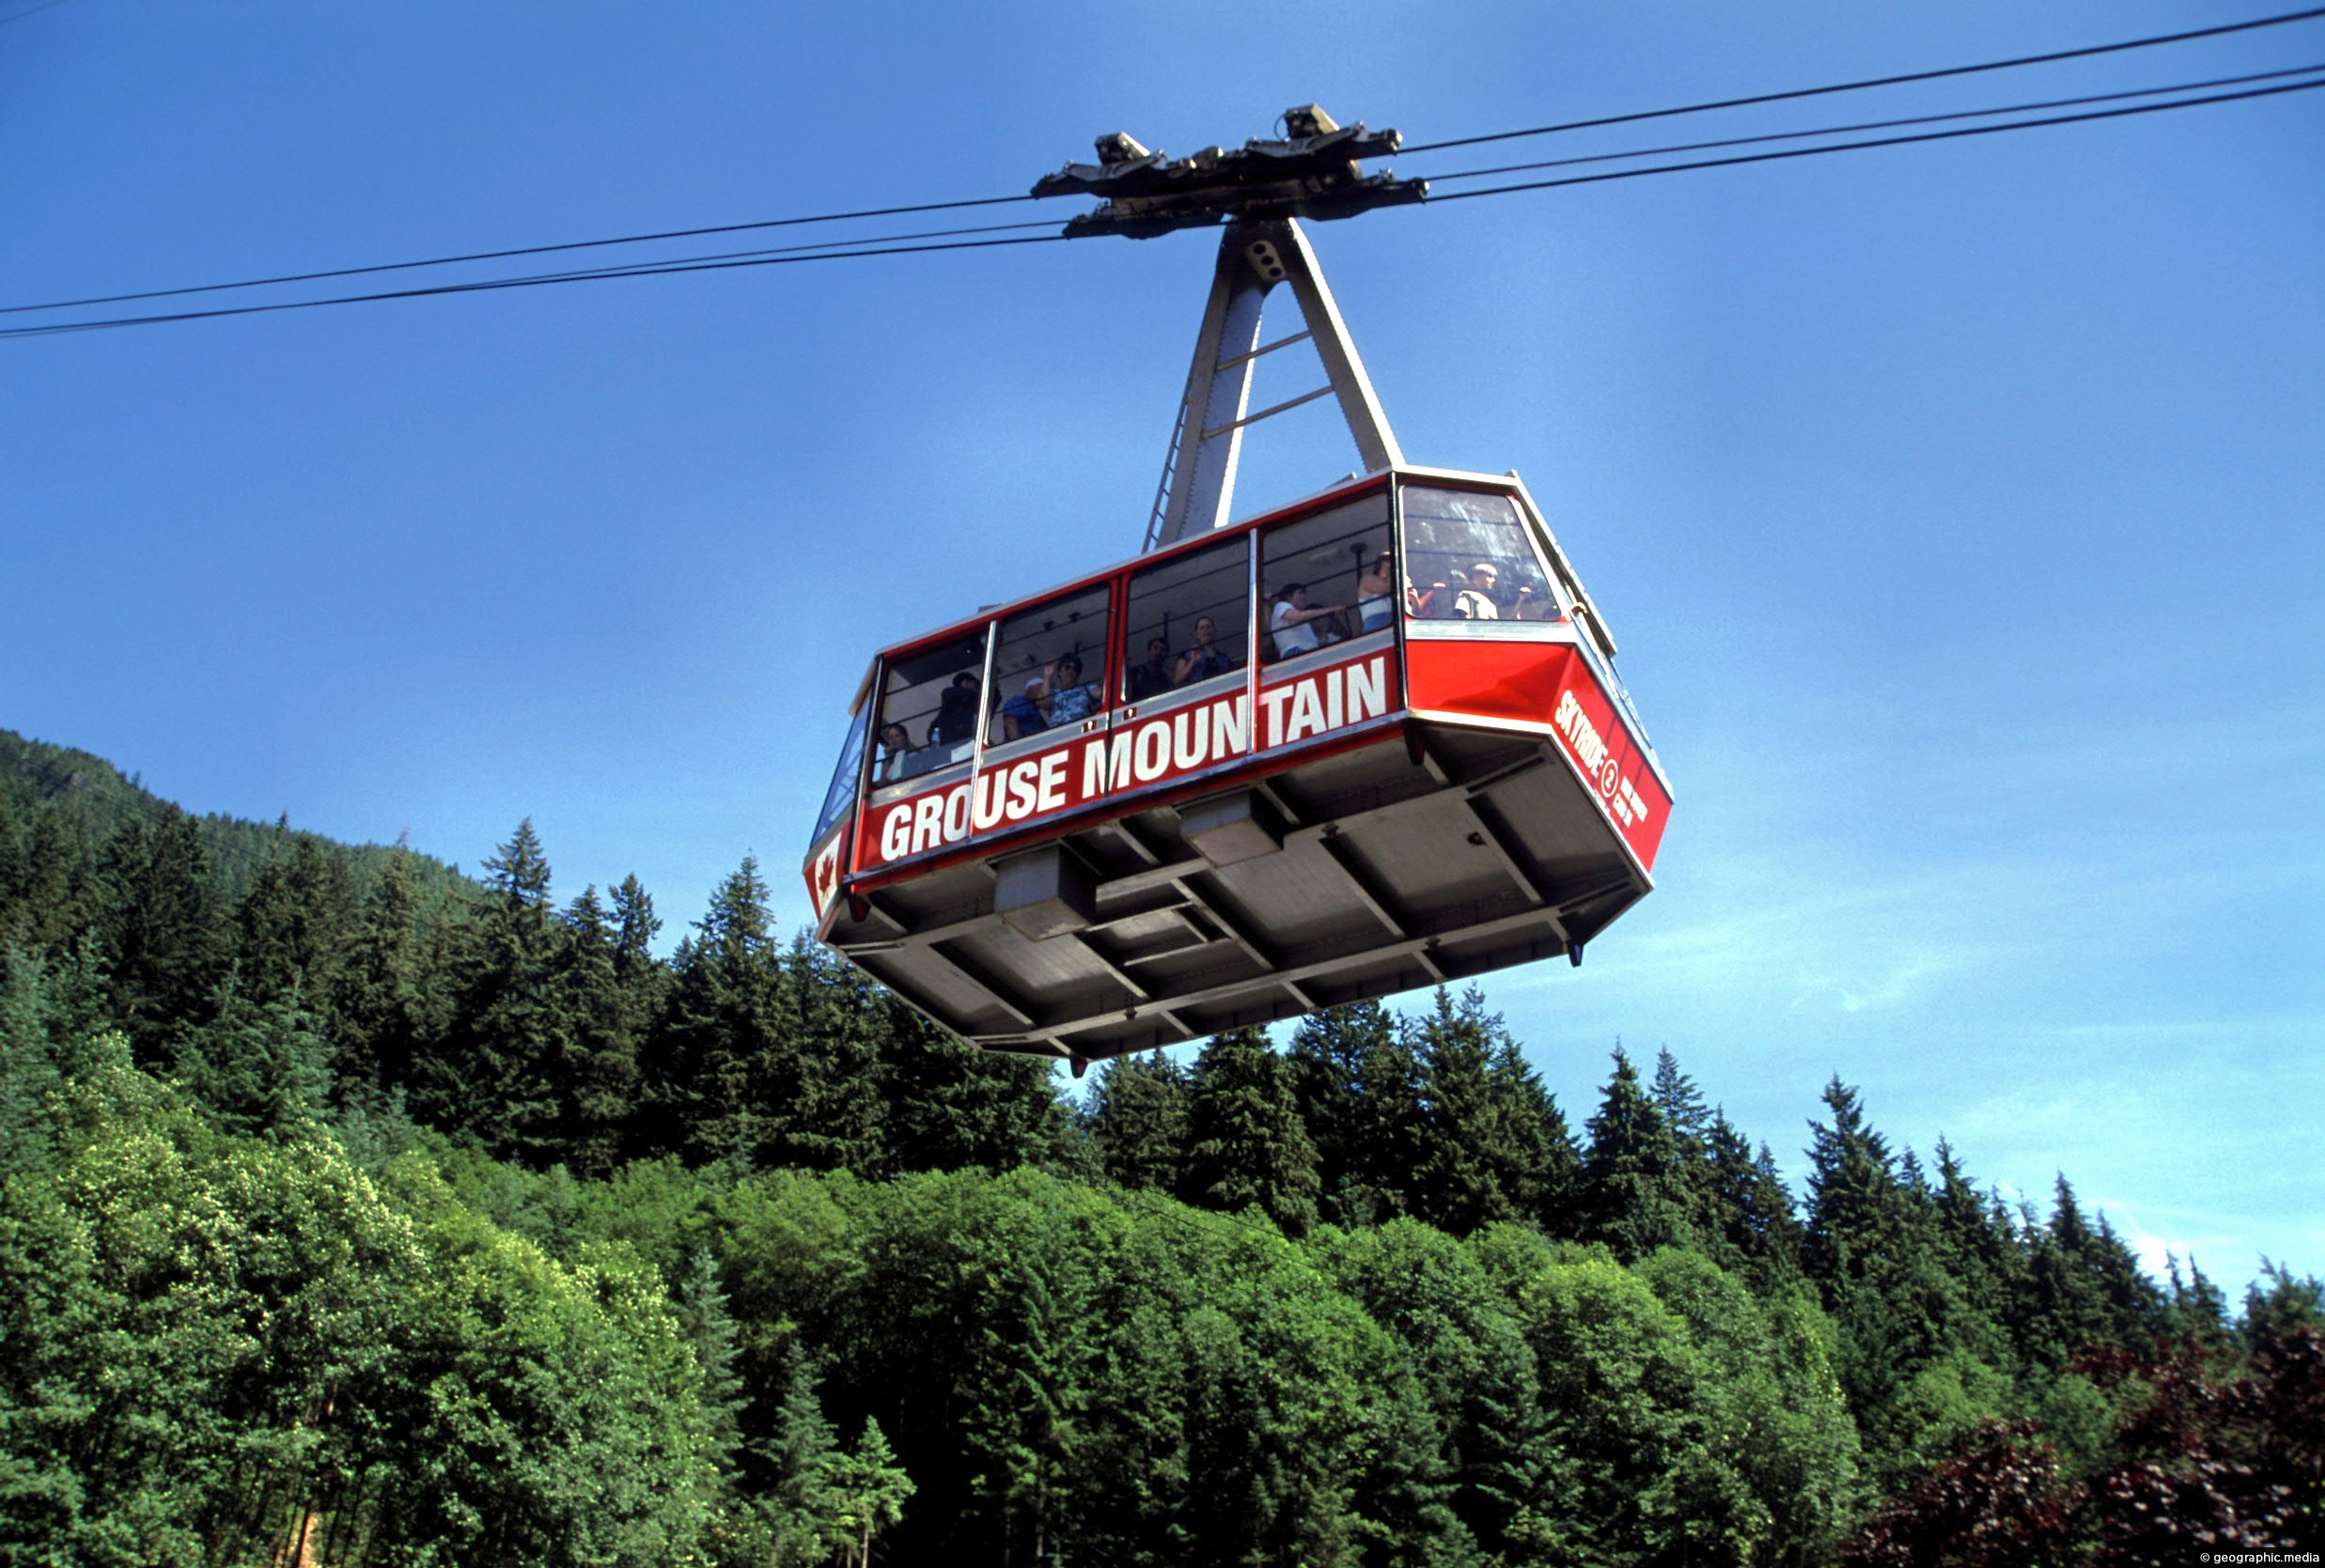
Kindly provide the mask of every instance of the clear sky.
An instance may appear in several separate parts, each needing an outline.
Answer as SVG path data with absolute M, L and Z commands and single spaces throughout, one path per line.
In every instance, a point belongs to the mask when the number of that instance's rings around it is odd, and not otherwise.
M 2325 1270 L 2325 92 L 2203 110 L 1382 213 L 1310 230 L 1407 453 L 1416 461 L 1524 474 L 1601 606 L 1679 797 L 1652 896 L 1593 945 L 1587 965 L 1506 971 L 1486 986 L 1579 1126 L 1617 1038 L 1647 1059 L 1662 1045 L 1794 1172 L 1827 1077 L 1861 1084 L 1877 1126 L 1925 1152 L 1945 1133 L 1976 1176 L 2043 1199 L 2060 1169 L 2155 1261 L 2168 1247 L 2237 1287 L 2262 1255 Z M 679 933 L 747 850 L 765 862 L 786 924 L 807 918 L 795 866 L 870 649 L 1135 551 L 1207 286 L 1213 241 L 1195 234 L 610 282 L 0 343 L 0 726 L 101 753 L 183 805 L 415 846 L 472 867 L 530 815 L 569 894 L 638 872 Z M 1285 106 L 1310 101 L 1417 142 L 2068 47 L 2264 15 L 2227 4 L 1680 5 L 672 6 L 15 0 L 0 20 L 0 304 L 893 203 L 1014 194 L 1117 128 L 1177 154 L 1266 132 Z M 2139 86 L 2325 61 L 2323 21 L 2094 61 L 1397 161 L 1404 175 Z M 1241 509 L 1317 488 L 1355 461 L 1326 401 L 1254 435 Z M 1314 368 L 1269 362 L 1260 397 L 1305 391 Z

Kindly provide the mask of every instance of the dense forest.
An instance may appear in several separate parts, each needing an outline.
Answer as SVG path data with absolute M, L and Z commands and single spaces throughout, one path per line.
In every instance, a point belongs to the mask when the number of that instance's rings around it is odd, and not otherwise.
M 1098 1069 L 1077 1102 L 1044 1063 L 970 1051 L 804 939 L 772 931 L 759 869 L 746 858 L 665 958 L 652 898 L 634 879 L 555 901 L 544 847 L 523 823 L 471 879 L 418 854 L 178 811 L 96 758 L 0 734 L 0 1562 L 29 1564 L 2178 1564 L 2325 1543 L 2325 1289 L 2273 1265 L 2235 1308 L 2190 1260 L 2155 1280 L 2061 1176 L 2046 1211 L 2006 1200 L 1950 1150 L 1895 1147 L 1839 1078 L 1826 1087 L 1801 1192 L 1678 1065 L 1615 1055 L 1596 1108 L 1576 1126 L 1480 992 L 1442 993 L 1402 1015 L 1368 1003 Z

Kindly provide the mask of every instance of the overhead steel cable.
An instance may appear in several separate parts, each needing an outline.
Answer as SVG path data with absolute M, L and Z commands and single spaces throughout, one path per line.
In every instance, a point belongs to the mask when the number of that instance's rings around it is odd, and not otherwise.
M 2105 54 L 2244 32 L 2325 17 L 2325 6 L 2215 26 L 2000 60 L 1703 102 L 1671 108 L 1634 112 L 1409 146 L 1399 149 L 1399 156 L 1606 126 L 1946 78 Z
M 996 239 L 950 241 L 932 243 L 878 245 L 857 242 L 869 248 L 826 248 L 811 254 L 754 255 L 739 258 L 705 258 L 439 285 L 363 294 L 82 321 L 50 323 L 0 329 L 0 340 L 307 309 L 333 305 L 479 292 L 585 281 L 662 275 L 886 256 L 1057 242 L 1067 239 L 1063 234 L 1049 233 Z
M 1039 199 L 1028 194 L 895 206 L 677 229 L 309 272 L 206 285 L 179 287 L 0 307 L 0 315 L 90 307 L 561 253 L 860 219 L 1013 204 Z M 2325 16 L 2325 6 L 2234 23 L 1997 61 L 1614 116 L 1411 146 L 1402 149 L 1403 155 L 1557 132 L 1936 79 L 2132 50 L 2258 29 Z M 1438 178 L 1459 179 L 1561 164 L 1566 160 Z M 1720 145 L 1740 145 L 1752 138 L 1738 138 L 1729 143 L 1706 143 L 1656 150 L 1665 152 Z M 1828 134 L 1913 121 L 1874 122 L 1860 128 L 1833 128 Z M 187 313 L 161 318 L 198 318 L 199 313 Z
M 773 256 L 804 256 L 812 253 L 850 254 L 863 247 L 890 245 L 907 241 L 1053 228 L 1053 223 L 1045 220 L 1013 224 L 978 225 L 840 240 L 694 256 L 659 258 L 524 276 L 527 282 L 574 281 L 587 278 L 644 275 L 659 271 L 692 267 L 695 264 Z
M 42 4 L 37 4 L 24 9 L 5 17 L 0 17 L 0 26 L 5 26 L 26 19 L 31 16 L 67 3 L 67 0 L 43 0 Z
M 1058 241 L 1069 237 L 1059 232 L 984 240 L 949 238 L 1049 226 L 1044 223 L 985 225 L 655 260 L 323 298 L 0 328 L 0 339 L 261 314 L 399 299 L 421 298 L 574 282 Z M 2311 80 L 2067 115 L 1590 174 L 1431 195 L 1432 203 L 2024 130 L 2280 95 L 2325 86 L 2325 76 Z M 92 300 L 89 303 L 184 295 L 273 282 L 283 283 L 523 255 L 537 255 L 693 234 L 726 233 L 836 220 L 842 213 L 604 240 L 357 269 Z M 2013 113 L 2052 106 L 2041 103 L 1696 144 L 1476 171 L 1439 178 L 1459 179 L 1717 147 L 1837 134 L 1897 125 Z M 2141 89 L 2052 102 L 2105 101 L 2325 70 L 2325 66 L 2311 66 L 2164 88 Z M 872 209 L 860 216 L 988 206 L 1032 197 L 1012 197 Z M 65 308 L 61 305 L 0 307 L 0 312 Z
M 2152 87 L 2020 103 L 2011 105 L 1727 138 L 1495 166 L 1428 176 L 1432 185 L 1445 181 L 1725 147 L 1771 143 L 2021 113 L 2180 93 L 2325 72 L 2325 61 L 2300 67 Z
M 566 252 L 809 225 L 1025 202 L 1037 199 L 1027 194 L 897 206 L 774 219 L 474 253 L 429 258 L 320 271 L 199 286 L 192 286 L 1 307 L 0 315 L 92 306 L 308 282 Z
M 2315 80 L 2180 100 L 1993 125 L 1964 127 L 1899 136 L 1778 150 L 1533 181 L 1429 196 L 1427 205 L 1516 193 L 1814 156 L 1855 150 L 1923 143 L 2147 114 L 2243 100 L 2256 99 L 2325 87 L 2325 77 Z

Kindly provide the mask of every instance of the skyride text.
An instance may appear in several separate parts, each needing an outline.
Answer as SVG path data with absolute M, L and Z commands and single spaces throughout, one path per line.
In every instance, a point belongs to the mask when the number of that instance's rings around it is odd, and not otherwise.
M 1241 691 L 1210 701 L 1192 703 L 1148 719 L 1118 722 L 1112 729 L 1074 736 L 1032 756 L 987 765 L 976 776 L 870 810 L 860 868 L 869 869 L 993 831 L 1071 810 L 1119 793 L 1159 784 L 1246 753 L 1253 749 L 1251 693 Z M 1399 706 L 1392 655 L 1384 650 L 1270 683 L 1265 672 L 1257 697 L 1261 752 L 1312 739 L 1383 716 Z

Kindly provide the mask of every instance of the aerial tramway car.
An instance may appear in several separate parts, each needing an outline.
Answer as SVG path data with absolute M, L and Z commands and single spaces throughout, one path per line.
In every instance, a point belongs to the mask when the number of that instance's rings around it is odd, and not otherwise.
M 1538 508 L 1516 477 L 1420 468 L 1404 460 L 1293 214 L 1350 210 L 1349 191 L 1400 190 L 1379 177 L 1353 186 L 1353 152 L 1396 142 L 1295 112 L 1290 140 L 1184 161 L 1254 159 L 1272 187 L 1247 174 L 1238 191 L 1145 554 L 880 651 L 866 676 L 804 869 L 821 939 L 951 1032 L 978 1046 L 1086 1062 L 1551 956 L 1580 963 L 1584 945 L 1646 893 L 1673 796 L 1613 660 L 1615 643 Z M 1241 432 L 1257 419 L 1336 395 L 1366 472 L 1241 522 L 1227 520 Z M 1158 232 L 1177 194 L 1149 178 L 1181 166 L 1109 137 L 1099 167 L 1070 164 L 1063 177 L 1116 199 L 1094 216 L 1130 233 Z M 1254 362 L 1300 340 L 1314 341 L 1331 385 L 1255 414 L 1246 411 Z M 1277 283 L 1291 285 L 1306 331 L 1262 347 L 1259 304 Z

